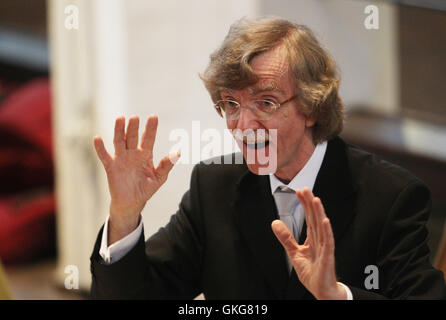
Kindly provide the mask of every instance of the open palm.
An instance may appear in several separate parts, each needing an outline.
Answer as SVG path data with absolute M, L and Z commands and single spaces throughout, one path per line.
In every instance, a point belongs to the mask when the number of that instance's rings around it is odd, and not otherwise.
M 319 198 L 314 197 L 309 189 L 305 188 L 303 192 L 299 190 L 296 192 L 299 199 L 304 208 L 307 227 L 307 238 L 303 245 L 298 245 L 290 231 L 282 221 L 278 220 L 273 221 L 272 225 L 273 231 L 285 249 L 300 281 L 317 299 L 345 298 L 345 291 L 337 282 L 335 273 L 334 250 L 334 239 L 329 219 L 326 217 L 324 209 Z
M 147 202 L 166 180 L 169 173 L 180 153 L 166 155 L 155 169 L 153 162 L 153 148 L 155 140 L 158 121 L 157 116 L 150 116 L 146 124 L 145 130 L 141 138 L 140 147 L 138 141 L 139 117 L 131 117 L 125 132 L 125 117 L 116 118 L 113 141 L 115 150 L 114 157 L 106 151 L 102 138 L 98 136 L 94 138 L 94 145 L 97 153 L 106 171 L 111 199 L 110 212 L 110 221 L 117 230 L 124 235 L 130 232 L 137 226 L 140 213 Z

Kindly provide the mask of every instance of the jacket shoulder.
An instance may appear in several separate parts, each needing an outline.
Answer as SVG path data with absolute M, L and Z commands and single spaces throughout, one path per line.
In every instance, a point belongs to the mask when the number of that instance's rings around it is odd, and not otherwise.
M 356 184 L 363 185 L 374 186 L 382 190 L 387 191 L 393 190 L 400 191 L 412 184 L 418 184 L 425 187 L 424 182 L 407 170 L 402 167 L 387 161 L 376 155 L 352 145 L 347 145 L 346 150 L 349 166 Z

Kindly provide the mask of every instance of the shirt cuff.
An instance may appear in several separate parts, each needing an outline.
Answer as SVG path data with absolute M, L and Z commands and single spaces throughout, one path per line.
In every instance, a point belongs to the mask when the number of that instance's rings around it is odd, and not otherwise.
M 143 224 L 141 214 L 139 220 L 139 224 L 136 229 L 129 234 L 125 237 L 116 242 L 109 246 L 108 245 L 108 231 L 109 215 L 107 218 L 104 225 L 102 236 L 101 245 L 99 253 L 103 260 L 106 265 L 116 262 L 126 255 L 136 244 L 141 236 Z
M 340 282 L 337 283 L 341 285 L 344 287 L 344 288 L 347 294 L 347 300 L 353 300 L 353 296 L 351 291 L 348 286 L 347 286 Z

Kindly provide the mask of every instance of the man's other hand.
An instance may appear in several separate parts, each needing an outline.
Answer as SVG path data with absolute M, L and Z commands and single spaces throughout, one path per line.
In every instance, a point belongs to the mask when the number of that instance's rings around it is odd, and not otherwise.
M 296 194 L 305 211 L 305 216 L 307 227 L 307 237 L 303 245 L 298 245 L 292 234 L 283 222 L 275 219 L 272 223 L 272 228 L 274 233 L 285 249 L 300 281 L 313 295 L 316 299 L 343 300 L 347 300 L 347 293 L 344 287 L 337 282 L 335 273 L 334 246 L 334 239 L 330 222 L 326 216 L 325 211 L 319 198 L 315 197 L 309 189 L 305 187 L 304 191 L 297 190 Z

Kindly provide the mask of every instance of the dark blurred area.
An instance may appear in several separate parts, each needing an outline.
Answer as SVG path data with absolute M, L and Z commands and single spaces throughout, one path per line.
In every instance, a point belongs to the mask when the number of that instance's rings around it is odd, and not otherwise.
M 37 77 L 48 77 L 49 70 L 47 32 L 47 9 L 45 0 L 16 0 L 12 1 L 0 1 L 0 99 L 2 99 L 15 88 L 28 81 Z
M 50 92 L 46 12 L 46 2 L 42 0 L 0 1 L 0 257 L 3 263 L 8 265 L 29 262 L 55 254 L 55 225 L 54 220 L 55 206 L 53 186 L 53 158 L 51 112 L 51 96 Z

